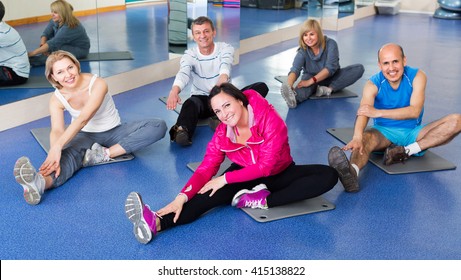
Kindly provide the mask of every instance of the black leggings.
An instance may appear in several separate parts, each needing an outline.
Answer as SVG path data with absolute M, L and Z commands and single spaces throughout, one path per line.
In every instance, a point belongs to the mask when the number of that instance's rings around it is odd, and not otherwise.
M 174 213 L 166 214 L 160 221 L 162 230 L 178 225 L 190 223 L 198 219 L 201 215 L 214 208 L 223 205 L 230 205 L 232 199 L 237 192 L 243 189 L 251 189 L 259 184 L 265 184 L 271 193 L 267 198 L 267 203 L 269 208 L 307 199 L 316 197 L 332 189 L 336 184 L 338 180 L 338 175 L 335 169 L 325 165 L 297 165 L 293 164 L 279 174 L 250 181 L 226 185 L 217 191 L 213 196 L 209 197 L 209 193 L 195 195 L 191 200 L 185 203 L 177 223 L 173 223 Z M 225 172 L 240 169 L 241 167 L 233 163 Z

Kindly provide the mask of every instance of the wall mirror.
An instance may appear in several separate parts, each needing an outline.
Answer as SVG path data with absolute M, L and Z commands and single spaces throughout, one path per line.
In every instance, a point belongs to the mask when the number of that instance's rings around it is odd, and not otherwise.
M 241 0 L 240 23 L 240 38 L 241 40 L 271 32 L 284 28 L 294 26 L 303 22 L 308 17 L 307 2 L 309 1 L 287 0 Z M 255 24 L 255 19 L 259 23 Z
M 133 53 L 134 60 L 112 61 L 94 61 L 82 63 L 82 70 L 99 74 L 104 77 L 111 76 L 170 59 L 172 53 L 181 54 L 186 47 L 183 42 L 186 34 L 187 46 L 194 44 L 187 28 L 189 20 L 200 15 L 206 15 L 214 20 L 218 32 L 215 40 L 228 42 L 233 45 L 236 49 L 240 47 L 240 40 L 300 24 L 308 17 L 326 17 L 331 15 L 336 18 L 340 15 L 339 9 L 343 1 L 316 0 L 312 1 L 286 0 L 241 0 L 241 9 L 227 7 L 220 1 L 194 0 L 142 1 L 127 5 L 127 8 L 108 12 L 108 6 L 124 7 L 126 0 L 68 0 L 74 7 L 92 40 L 91 53 L 118 51 L 129 51 Z M 44 16 L 50 14 L 49 5 L 51 0 L 3 0 L 5 6 L 14 8 L 6 12 L 14 18 L 21 18 L 18 13 L 25 13 L 22 17 L 27 18 L 37 14 Z M 40 34 L 46 26 L 46 22 L 31 24 L 16 26 L 29 50 L 38 44 Z M 10 93 L 13 101 L 22 95 L 26 98 L 40 93 L 47 93 L 51 89 L 28 89 Z M 178 40 L 172 32 L 179 26 L 173 26 L 173 22 L 180 25 L 179 29 L 182 37 Z M 30 75 L 43 75 L 44 68 L 33 68 Z M 33 6 L 26 13 L 17 9 L 18 5 Z M 96 11 L 96 14 L 85 14 L 84 11 Z M 130 32 L 130 30 L 143 30 L 143 32 Z M 168 3 L 170 7 L 170 19 L 168 15 Z M 176 14 L 172 13 L 173 7 Z

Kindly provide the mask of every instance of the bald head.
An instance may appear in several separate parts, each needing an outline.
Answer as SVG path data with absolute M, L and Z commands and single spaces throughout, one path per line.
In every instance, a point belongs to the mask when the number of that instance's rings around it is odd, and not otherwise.
M 404 54 L 403 48 L 399 45 L 394 43 L 390 43 L 383 45 L 378 51 L 378 62 L 382 61 L 381 60 L 381 54 L 387 52 L 398 52 L 400 53 L 400 57 L 403 59 L 405 55 Z

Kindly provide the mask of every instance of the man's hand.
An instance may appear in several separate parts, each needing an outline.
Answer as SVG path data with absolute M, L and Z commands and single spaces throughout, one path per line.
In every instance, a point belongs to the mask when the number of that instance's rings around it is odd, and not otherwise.
M 363 152 L 363 142 L 361 137 L 352 137 L 354 138 L 341 149 L 346 150 L 358 151 L 362 156 Z
M 169 94 L 166 104 L 166 106 L 168 110 L 172 110 L 176 109 L 177 104 L 181 104 L 182 102 L 180 97 L 179 96 L 179 92 L 175 91 L 177 90 L 172 89 Z
M 371 118 L 377 118 L 381 117 L 381 115 L 380 111 L 376 109 L 372 106 L 365 104 L 363 105 L 361 105 L 357 111 L 357 115 L 360 116 L 365 116 Z

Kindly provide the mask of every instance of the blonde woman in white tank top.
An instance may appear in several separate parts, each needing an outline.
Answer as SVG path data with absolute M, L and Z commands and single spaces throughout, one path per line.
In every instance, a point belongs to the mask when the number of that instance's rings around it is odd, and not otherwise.
M 163 138 L 166 132 L 166 123 L 161 119 L 151 119 L 122 124 L 118 111 L 108 90 L 107 83 L 101 78 L 89 73 L 80 73 L 80 62 L 71 54 L 64 51 L 56 51 L 48 57 L 45 69 L 45 75 L 48 80 L 56 89 L 50 100 L 49 106 L 51 120 L 50 147 L 47 157 L 37 172 L 27 157 L 22 157 L 17 160 L 14 169 L 15 180 L 24 188 L 24 198 L 28 204 L 38 204 L 45 190 L 51 188 L 60 186 L 82 167 L 90 166 L 109 161 L 116 157 L 141 149 Z M 71 123 L 66 127 L 64 115 L 66 109 L 72 117 Z

